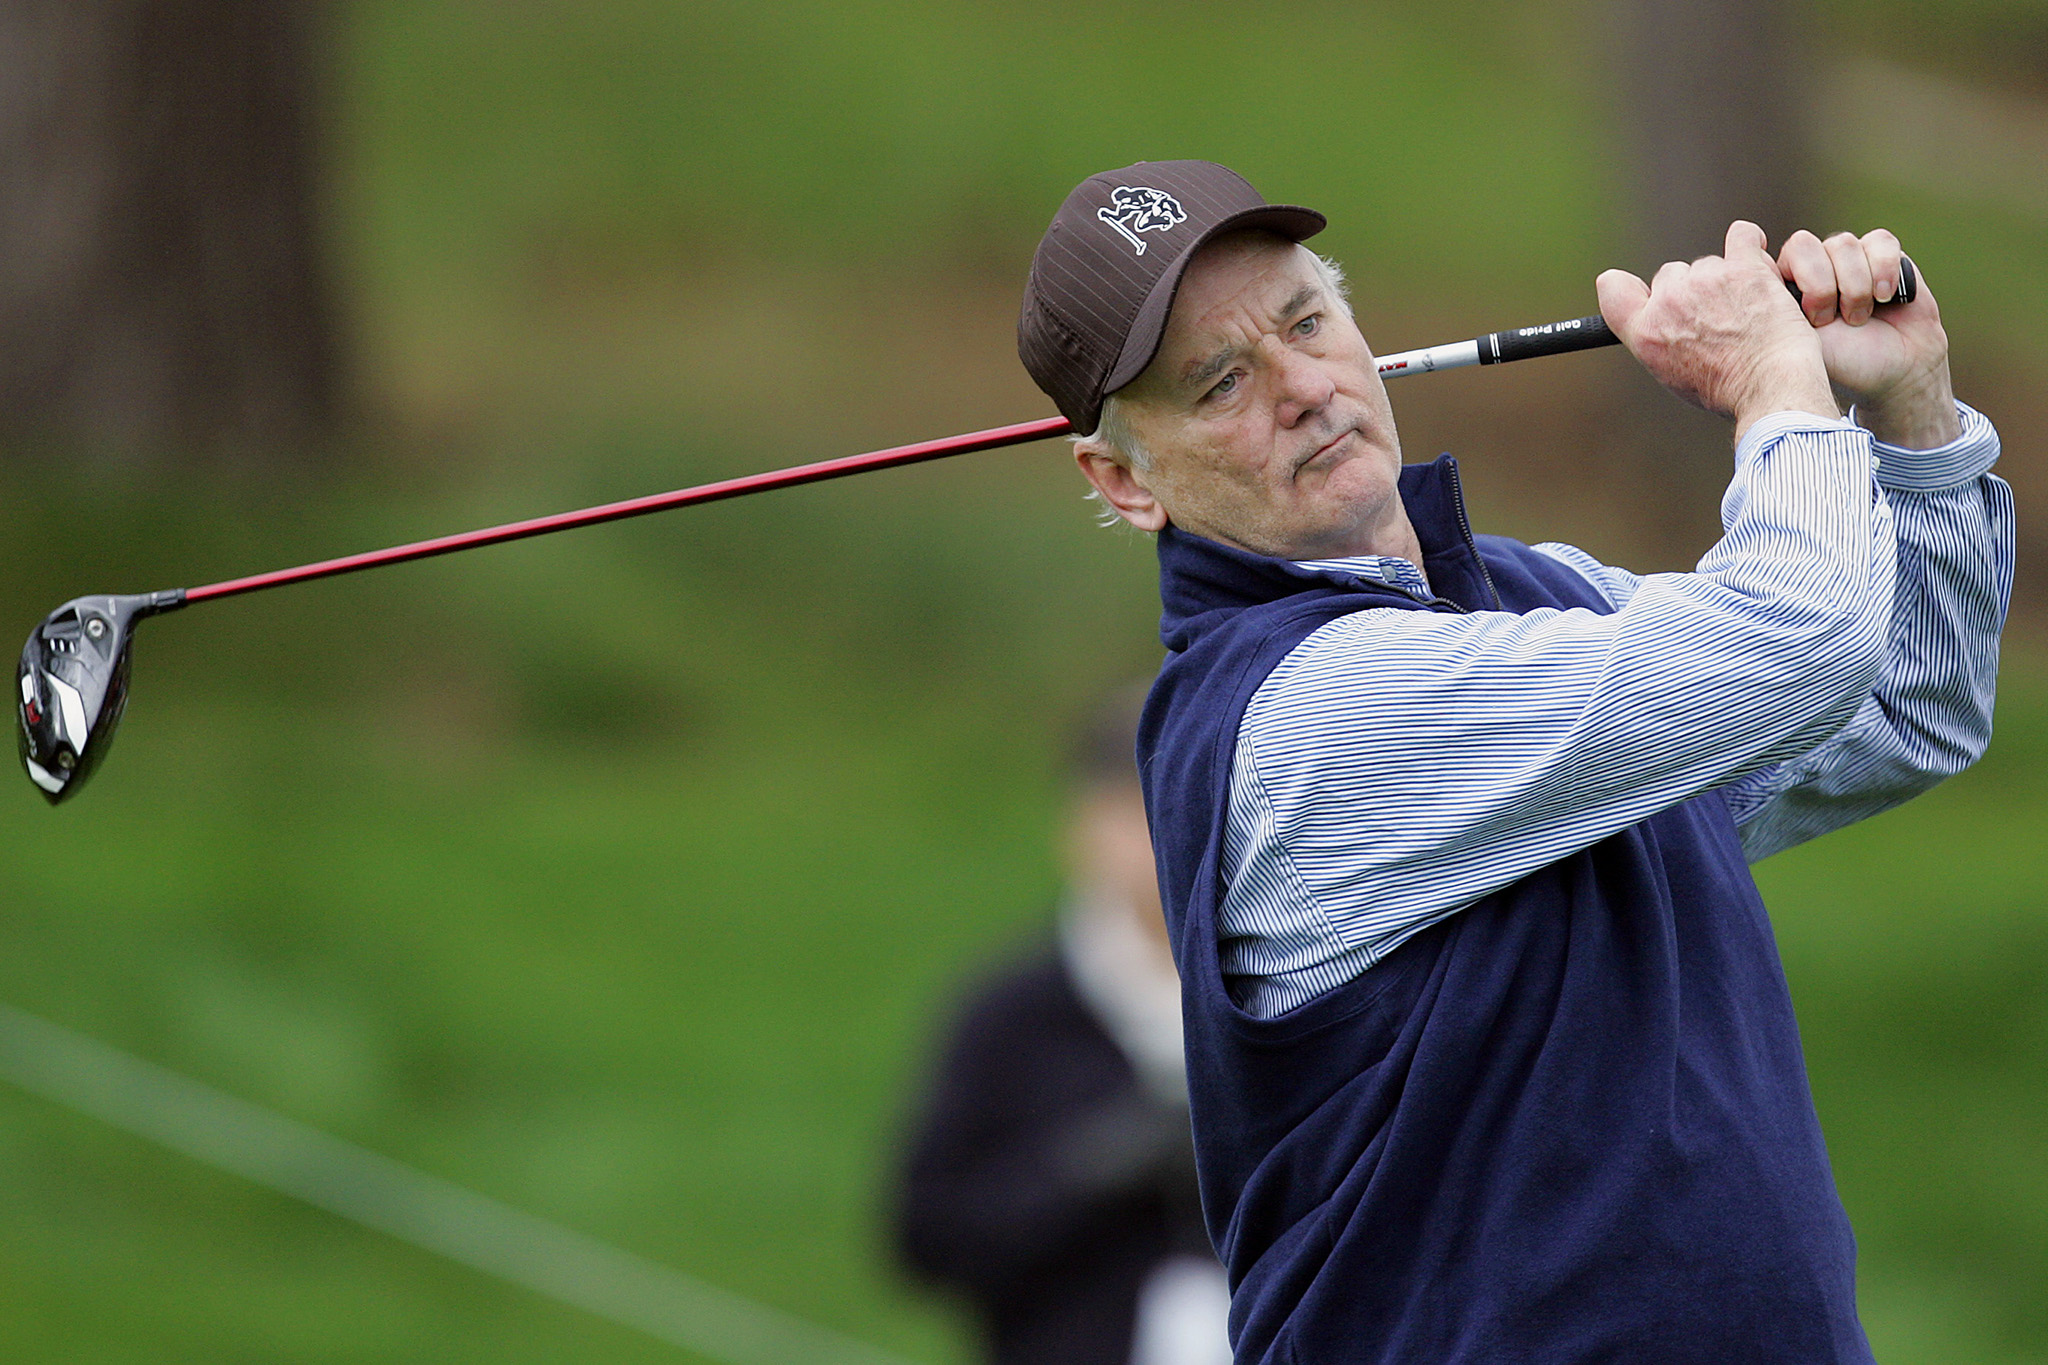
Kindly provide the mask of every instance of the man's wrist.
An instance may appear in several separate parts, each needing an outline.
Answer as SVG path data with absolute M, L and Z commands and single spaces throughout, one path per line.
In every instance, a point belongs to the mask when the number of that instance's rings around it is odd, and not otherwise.
M 1913 384 L 1899 386 L 1878 398 L 1856 398 L 1851 409 L 1854 422 L 1871 432 L 1875 441 L 1903 450 L 1931 450 L 1951 444 L 1961 436 L 1963 428 L 1945 362 L 1938 371 Z
M 1839 421 L 1843 414 L 1821 361 L 1819 344 L 1812 343 L 1789 355 L 1779 354 L 1761 362 L 1752 373 L 1749 391 L 1734 411 L 1735 437 L 1738 446 L 1750 427 L 1762 418 L 1776 413 L 1793 412 L 1809 415 L 1824 421 Z
M 1875 440 L 1885 445 L 1907 450 L 1930 450 L 1949 445 L 1961 436 L 1962 428 L 1953 396 L 1947 396 L 1937 401 L 1913 404 L 1903 409 L 1874 407 L 1858 402 L 1852 409 L 1855 422 L 1869 431 Z
M 1737 414 L 1735 419 L 1734 443 L 1739 447 L 1751 429 L 1758 421 L 1781 414 L 1790 414 L 1820 422 L 1839 423 L 1843 420 L 1843 414 L 1831 398 L 1818 398 L 1808 395 L 1803 398 L 1773 401 L 1767 400 Z

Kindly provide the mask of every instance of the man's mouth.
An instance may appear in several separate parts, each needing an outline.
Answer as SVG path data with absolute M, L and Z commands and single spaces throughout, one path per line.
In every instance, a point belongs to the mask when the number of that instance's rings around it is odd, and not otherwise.
M 1295 469 L 1296 475 L 1337 450 L 1347 440 L 1356 434 L 1356 428 L 1347 428 L 1336 435 L 1323 445 L 1310 452 L 1297 463 Z

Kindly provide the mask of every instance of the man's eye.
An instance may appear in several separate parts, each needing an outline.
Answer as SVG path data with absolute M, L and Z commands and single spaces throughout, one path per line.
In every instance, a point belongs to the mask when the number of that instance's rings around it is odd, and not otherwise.
M 1225 376 L 1214 385 L 1208 392 L 1207 397 L 1216 398 L 1226 397 L 1233 392 L 1238 385 L 1241 377 L 1239 373 L 1233 372 Z
M 1321 314 L 1314 314 L 1304 318 L 1296 324 L 1293 330 L 1297 335 L 1305 337 L 1314 335 L 1320 330 Z

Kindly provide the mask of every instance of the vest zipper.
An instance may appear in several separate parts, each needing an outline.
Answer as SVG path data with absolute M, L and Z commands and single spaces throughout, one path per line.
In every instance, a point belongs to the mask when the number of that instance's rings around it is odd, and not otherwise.
M 1462 490 L 1462 480 L 1456 461 L 1450 461 L 1450 472 L 1458 523 L 1466 544 L 1479 568 L 1496 610 L 1505 610 L 1501 597 L 1476 543 L 1476 537 L 1470 525 Z

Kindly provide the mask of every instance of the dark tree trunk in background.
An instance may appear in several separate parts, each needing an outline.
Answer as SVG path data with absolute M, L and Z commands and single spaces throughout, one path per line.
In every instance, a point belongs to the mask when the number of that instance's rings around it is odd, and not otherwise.
M 1739 217 L 1760 223 L 1775 250 L 1788 233 L 1804 225 L 1809 202 L 1803 79 L 1797 65 L 1802 16 L 1794 0 L 1614 0 L 1616 20 L 1614 51 L 1628 153 L 1625 168 L 1630 237 L 1637 272 L 1647 279 L 1661 263 L 1720 252 L 1727 223 Z M 1629 392 L 1621 431 L 1630 442 L 1647 542 L 1671 564 L 1690 562 L 1718 534 L 1718 498 L 1731 470 L 1726 424 L 1684 408 L 1646 379 Z
M 0 0 L 0 438 L 16 457 L 58 448 L 115 454 L 130 459 L 295 455 L 313 447 L 335 413 L 336 348 L 315 212 L 313 13 L 306 0 Z

